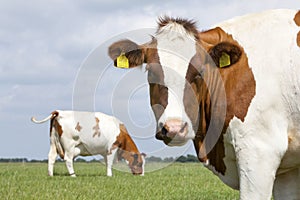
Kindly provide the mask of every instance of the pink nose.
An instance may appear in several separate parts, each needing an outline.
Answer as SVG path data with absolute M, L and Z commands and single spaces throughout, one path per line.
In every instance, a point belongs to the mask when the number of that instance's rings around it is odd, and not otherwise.
M 162 129 L 162 134 L 168 137 L 172 138 L 176 135 L 178 134 L 180 136 L 184 137 L 186 135 L 187 129 L 187 122 L 183 122 L 182 120 L 178 119 L 170 119 L 166 121 Z

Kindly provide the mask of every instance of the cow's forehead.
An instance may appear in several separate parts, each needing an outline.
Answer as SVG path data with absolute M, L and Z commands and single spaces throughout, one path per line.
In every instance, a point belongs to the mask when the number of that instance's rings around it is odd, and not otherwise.
M 166 19 L 163 23 L 159 23 L 159 28 L 156 35 L 157 47 L 158 49 L 163 50 L 171 54 L 167 55 L 171 57 L 173 57 L 174 56 L 185 60 L 189 58 L 191 53 L 187 50 L 193 49 L 195 48 L 195 44 L 198 39 L 197 29 L 196 28 L 193 22 L 188 21 L 186 20 Z M 186 23 L 183 25 L 184 21 Z
M 183 27 L 185 32 L 189 33 L 189 34 L 191 37 L 192 38 L 198 39 L 198 31 L 195 24 L 196 24 L 196 22 L 192 20 L 188 20 L 179 18 L 175 18 L 165 17 L 164 18 L 160 18 L 158 22 L 158 28 L 157 32 L 158 34 L 164 31 L 165 30 L 170 28 L 169 24 L 170 25 L 172 25 L 176 24 L 180 26 L 179 28 Z
M 196 54 L 196 47 L 197 39 L 195 35 L 196 30 L 193 22 L 181 20 L 182 19 L 167 19 L 169 18 L 163 20 L 161 19 L 159 24 L 159 28 L 156 35 L 156 43 L 157 53 L 162 70 L 164 74 L 164 84 L 169 88 L 176 87 L 177 89 L 184 90 L 185 78 L 191 58 Z M 176 91 L 177 94 L 180 91 Z

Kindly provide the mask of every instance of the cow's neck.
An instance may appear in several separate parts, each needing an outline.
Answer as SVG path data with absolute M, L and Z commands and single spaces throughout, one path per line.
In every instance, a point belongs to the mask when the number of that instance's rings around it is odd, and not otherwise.
M 213 165 L 216 170 L 222 174 L 224 174 L 226 169 L 223 159 L 225 155 L 224 153 L 223 138 L 223 134 L 224 129 L 223 125 L 225 120 L 226 110 L 226 97 L 224 87 L 219 73 L 216 68 L 211 68 L 208 66 L 204 75 L 201 85 L 201 97 L 199 105 L 199 124 L 195 139 L 194 140 L 194 145 L 199 158 L 201 162 L 210 163 L 208 164 Z
M 203 80 L 203 85 L 201 93 L 202 95 L 199 106 L 199 127 L 194 142 L 195 147 L 198 154 L 201 152 L 201 147 L 207 134 L 211 134 L 218 138 L 213 149 L 208 151 L 207 157 L 201 157 L 200 160 L 204 162 L 209 160 L 209 164 L 214 166 L 217 171 L 224 174 L 226 169 L 223 159 L 225 156 L 225 151 L 223 141 L 223 134 L 227 131 L 230 121 L 235 117 L 243 121 L 246 116 L 251 102 L 255 94 L 255 83 L 254 76 L 251 69 L 248 64 L 247 56 L 241 46 L 231 37 L 233 36 L 227 34 L 218 27 L 207 32 L 210 37 L 206 37 L 205 33 L 200 34 L 200 38 L 202 38 L 203 47 L 208 53 L 212 47 L 221 42 L 228 42 L 240 47 L 242 54 L 238 62 L 227 68 L 221 69 L 207 64 Z M 207 131 L 212 127 L 221 125 L 217 123 L 221 123 L 223 124 L 221 132 L 218 130 L 207 133 Z M 225 96 L 221 93 L 225 92 Z M 226 109 L 224 112 L 224 105 Z
M 117 140 L 119 141 L 119 148 L 121 149 L 120 156 L 126 160 L 129 161 L 132 154 L 137 154 L 138 152 L 138 150 L 135 144 L 131 138 L 128 134 L 128 133 L 124 125 L 122 123 L 120 126 L 120 135 L 119 135 Z

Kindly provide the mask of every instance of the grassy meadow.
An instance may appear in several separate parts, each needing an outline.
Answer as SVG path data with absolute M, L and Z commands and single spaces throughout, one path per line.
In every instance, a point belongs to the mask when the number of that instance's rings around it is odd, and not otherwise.
M 229 200 L 238 199 L 238 192 L 229 188 L 208 170 L 203 167 L 198 163 L 174 163 L 164 168 L 150 172 L 145 174 L 145 176 L 134 176 L 129 173 L 118 170 L 113 170 L 113 177 L 106 177 L 106 169 L 103 164 L 95 163 L 83 163 L 75 162 L 74 167 L 77 177 L 75 178 L 69 177 L 64 163 L 55 163 L 55 177 L 47 177 L 47 163 L 0 163 L 0 199 L 10 199 L 14 200 L 23 199 L 78 199 L 82 200 L 87 199 L 136 199 L 151 199 L 155 200 L 162 199 L 185 199 L 190 200 L 194 199 L 205 200 Z M 146 163 L 146 170 L 150 171 L 155 168 L 161 163 Z

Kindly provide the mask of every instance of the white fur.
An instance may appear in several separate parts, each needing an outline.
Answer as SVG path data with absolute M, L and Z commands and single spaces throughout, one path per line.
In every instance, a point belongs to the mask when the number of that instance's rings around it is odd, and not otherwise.
M 187 72 L 189 63 L 191 59 L 196 53 L 196 43 L 194 38 L 191 34 L 186 32 L 183 26 L 179 25 L 175 23 L 171 23 L 163 27 L 159 32 L 156 37 L 157 41 L 157 47 L 159 59 L 163 69 L 165 86 L 168 87 L 168 104 L 163 114 L 159 120 L 158 124 L 162 123 L 164 124 L 168 119 L 177 118 L 182 120 L 188 123 L 188 132 L 185 143 L 189 140 L 188 139 L 194 138 L 195 134 L 192 127 L 192 124 L 187 115 L 184 109 L 183 102 L 184 91 L 185 85 L 185 76 Z M 177 139 L 175 138 L 168 145 L 172 146 L 172 142 Z
M 300 49 L 296 43 L 296 36 L 300 29 L 293 21 L 295 15 L 298 11 L 286 10 L 274 10 L 233 19 L 217 25 L 234 38 L 243 47 L 248 58 L 249 65 L 252 69 L 256 83 L 256 94 L 249 107 L 247 115 L 244 122 L 235 117 L 231 122 L 224 138 L 225 152 L 226 157 L 224 159 L 227 168 L 225 176 L 218 174 L 223 181 L 235 188 L 240 188 L 240 199 L 270 199 L 272 194 L 273 184 L 276 176 L 282 173 L 286 178 L 279 178 L 275 183 L 274 191 L 275 199 L 300 199 L 300 175 L 299 171 L 300 163 L 300 64 Z M 288 145 L 288 136 L 293 137 L 293 141 Z M 295 176 L 288 176 L 291 172 Z M 289 187 L 282 187 L 288 183 Z M 284 196 L 284 194 L 289 194 L 289 196 Z

